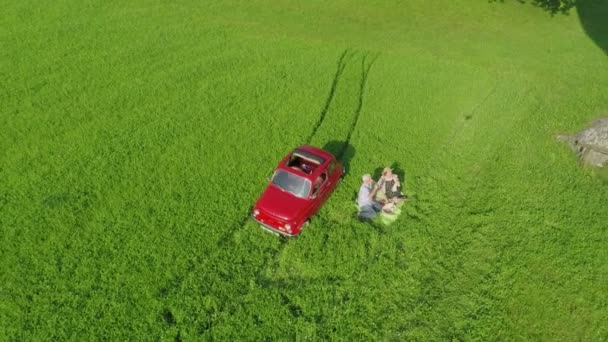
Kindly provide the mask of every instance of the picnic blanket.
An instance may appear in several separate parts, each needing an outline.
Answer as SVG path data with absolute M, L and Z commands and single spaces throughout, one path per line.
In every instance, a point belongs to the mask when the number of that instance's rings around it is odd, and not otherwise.
M 383 211 L 380 211 L 378 216 L 373 220 L 375 221 L 377 220 L 385 225 L 389 225 L 395 222 L 400 215 L 401 215 L 402 211 L 401 207 L 404 205 L 405 201 L 395 205 L 393 213 L 388 213 Z M 380 191 L 376 193 L 376 199 L 380 201 L 382 200 L 386 200 L 386 196 L 385 196 L 384 192 Z M 355 203 L 357 210 L 358 215 L 360 211 L 359 206 Z

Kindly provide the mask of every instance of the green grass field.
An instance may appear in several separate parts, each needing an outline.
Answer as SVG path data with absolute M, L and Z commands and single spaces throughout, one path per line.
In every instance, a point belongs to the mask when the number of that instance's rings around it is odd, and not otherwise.
M 554 16 L 527 3 L 453 0 L 290 2 L 276 1 L 11 1 L 0 4 L 0 340 L 184 340 L 394 340 L 537 340 L 608 341 L 608 178 L 580 166 L 569 149 L 554 138 L 557 133 L 573 133 L 608 112 L 608 34 L 604 0 L 586 1 L 589 7 Z M 299 239 L 278 240 L 246 217 L 280 157 L 305 142 L 335 151 L 344 148 L 349 174 Z M 363 173 L 375 173 L 387 164 L 406 177 L 406 191 L 411 197 L 398 221 L 389 226 L 373 226 L 355 221 L 353 201 Z

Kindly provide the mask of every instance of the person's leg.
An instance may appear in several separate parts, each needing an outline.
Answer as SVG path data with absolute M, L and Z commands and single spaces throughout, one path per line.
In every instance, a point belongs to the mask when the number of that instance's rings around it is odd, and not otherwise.
M 390 199 L 390 202 L 396 204 L 398 204 L 404 201 L 404 198 L 398 197 L 394 197 Z
M 395 205 L 394 203 L 390 202 L 385 205 L 384 206 L 382 210 L 386 213 L 390 214 L 394 213 Z
M 361 209 L 358 216 L 361 219 L 369 219 L 374 218 L 377 214 L 377 213 L 375 209 L 372 205 L 367 205 L 362 207 L 361 208 Z

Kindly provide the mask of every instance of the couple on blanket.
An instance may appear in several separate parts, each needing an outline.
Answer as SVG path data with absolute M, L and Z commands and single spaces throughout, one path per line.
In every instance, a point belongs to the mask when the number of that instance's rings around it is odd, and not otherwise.
M 359 191 L 357 201 L 360 211 L 358 217 L 364 219 L 370 219 L 376 216 L 381 210 L 387 213 L 393 213 L 395 209 L 395 205 L 407 199 L 401 192 L 401 184 L 397 175 L 393 173 L 391 168 L 387 167 L 383 169 L 382 175 L 374 187 L 371 175 L 367 174 L 363 175 L 362 180 L 362 184 Z

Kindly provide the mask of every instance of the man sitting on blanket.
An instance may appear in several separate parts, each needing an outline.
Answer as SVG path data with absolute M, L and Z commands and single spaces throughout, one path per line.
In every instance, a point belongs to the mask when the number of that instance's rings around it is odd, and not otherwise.
M 361 219 L 369 219 L 374 218 L 383 207 L 383 205 L 375 201 L 374 202 L 372 191 L 372 177 L 368 174 L 362 175 L 362 184 L 359 191 L 358 196 L 357 203 L 360 209 L 358 217 Z

